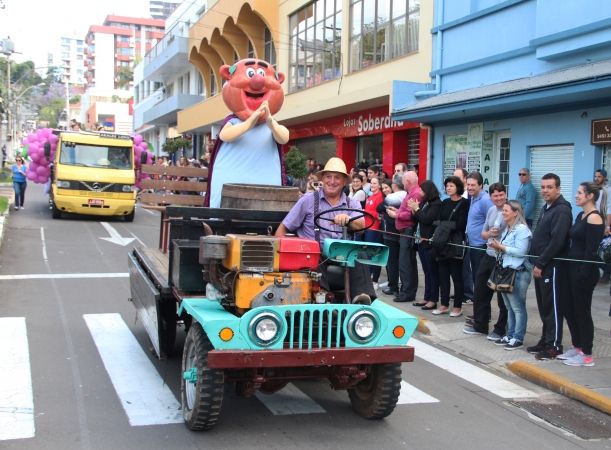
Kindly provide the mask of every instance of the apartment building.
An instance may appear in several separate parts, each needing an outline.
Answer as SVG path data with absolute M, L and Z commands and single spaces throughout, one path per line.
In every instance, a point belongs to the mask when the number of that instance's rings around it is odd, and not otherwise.
M 365 159 L 369 164 L 380 162 L 389 174 L 397 162 L 407 162 L 418 168 L 421 176 L 426 176 L 428 160 L 428 134 L 417 121 L 391 120 L 390 109 L 393 79 L 410 79 L 412 92 L 427 89 L 431 64 L 431 28 L 433 21 L 433 0 L 257 0 L 241 1 L 219 0 L 190 28 L 188 59 L 197 69 L 203 80 L 204 100 L 178 113 L 178 131 L 182 133 L 203 132 L 210 141 L 215 139 L 223 119 L 228 113 L 220 95 L 222 82 L 218 74 L 220 66 L 245 58 L 264 58 L 286 75 L 284 107 L 275 117 L 290 129 L 291 140 L 287 146 L 295 145 L 322 164 L 331 156 L 340 156 L 350 168 Z

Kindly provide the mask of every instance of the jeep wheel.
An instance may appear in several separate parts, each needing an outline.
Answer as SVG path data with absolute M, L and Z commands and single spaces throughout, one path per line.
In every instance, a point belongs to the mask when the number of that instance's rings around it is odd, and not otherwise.
M 348 389 L 348 392 L 352 407 L 356 413 L 365 418 L 370 419 L 381 419 L 391 414 L 395 407 L 399 397 L 401 382 L 401 367 L 400 363 L 394 363 L 392 364 L 384 364 L 374 365 L 370 367 L 369 376 L 364 380 L 358 383 L 354 388 Z
M 209 368 L 207 364 L 208 352 L 213 349 L 211 344 L 199 323 L 193 323 L 185 339 L 182 363 L 181 400 L 184 420 L 186 425 L 190 430 L 197 431 L 208 430 L 214 427 L 219 420 L 224 391 L 224 371 Z
M 127 222 L 132 222 L 134 221 L 135 213 L 135 208 L 133 209 L 131 213 L 128 214 L 123 216 L 124 221 Z

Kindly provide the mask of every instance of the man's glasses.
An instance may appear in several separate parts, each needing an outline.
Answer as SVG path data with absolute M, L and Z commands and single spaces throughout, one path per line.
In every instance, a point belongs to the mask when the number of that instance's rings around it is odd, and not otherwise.
M 519 176 L 526 176 L 529 174 L 525 173 L 519 173 Z

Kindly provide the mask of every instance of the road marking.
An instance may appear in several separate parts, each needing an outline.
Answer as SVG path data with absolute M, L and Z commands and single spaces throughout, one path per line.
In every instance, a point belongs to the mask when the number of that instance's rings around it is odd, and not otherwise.
M 132 426 L 140 426 L 179 423 L 183 422 L 181 407 L 174 395 L 159 374 L 119 314 L 87 314 L 83 316 L 89 329 L 124 410 Z
M 517 398 L 537 398 L 538 394 L 480 368 L 414 338 L 410 338 L 409 344 L 415 346 L 415 355 L 436 366 L 456 376 L 472 383 L 502 398 L 512 399 Z
M 132 232 L 131 231 L 129 232 L 133 238 L 137 240 L 143 247 L 146 247 L 146 244 L 140 239 Z
M 48 260 L 46 248 L 46 243 L 45 239 L 44 228 L 42 227 L 41 226 L 40 230 L 42 246 L 42 250 L 43 260 L 46 261 Z
M 101 237 L 99 238 L 109 242 L 123 246 L 130 244 L 134 239 L 132 238 L 126 238 L 122 237 L 116 229 L 106 222 L 99 222 L 106 230 L 110 235 L 110 237 Z
M 255 395 L 274 415 L 309 414 L 322 413 L 327 412 L 306 394 L 290 382 L 281 390 L 272 394 L 267 394 L 257 391 Z
M 130 273 L 73 273 L 71 274 L 32 274 L 10 275 L 0 275 L 0 280 L 13 280 L 36 279 L 75 279 L 98 278 L 128 278 Z
M 26 326 L 24 317 L 6 317 L 0 319 L 0 440 L 32 438 L 35 434 L 34 411 L 31 373 L 29 359 L 29 352 Z
M 411 385 L 404 381 L 401 381 L 401 388 L 399 397 L 398 404 L 409 404 L 432 403 L 436 403 L 440 402 L 438 399 L 429 395 L 423 391 Z

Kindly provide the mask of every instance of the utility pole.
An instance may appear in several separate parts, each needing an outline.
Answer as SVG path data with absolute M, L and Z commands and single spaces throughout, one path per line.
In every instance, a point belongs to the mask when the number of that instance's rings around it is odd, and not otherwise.
M 0 52 L 6 56 L 7 76 L 6 85 L 7 83 L 7 89 L 5 106 L 7 122 L 6 142 L 8 143 L 11 135 L 11 121 L 12 119 L 10 111 L 11 105 L 11 82 L 10 67 L 11 69 L 10 58 L 11 54 L 14 53 L 14 44 L 7 35 L 7 38 L 0 41 L 1 47 Z M 12 157 L 11 149 L 13 148 L 14 144 L 12 141 L 7 147 L 8 151 L 8 158 Z

